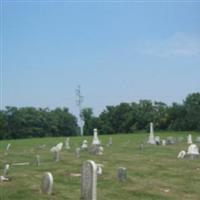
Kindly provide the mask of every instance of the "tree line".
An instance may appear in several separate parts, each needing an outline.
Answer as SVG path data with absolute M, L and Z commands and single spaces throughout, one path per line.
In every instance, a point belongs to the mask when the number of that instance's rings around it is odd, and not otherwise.
M 84 128 L 84 134 L 91 134 L 94 127 L 98 128 L 98 129 L 101 134 L 128 133 L 132 133 L 139 130 L 149 130 L 149 123 L 152 122 L 154 123 L 154 128 L 158 130 L 163 130 L 186 131 L 200 131 L 200 93 L 194 93 L 187 96 L 185 100 L 181 104 L 175 103 L 169 106 L 162 102 L 153 102 L 149 100 L 141 100 L 137 103 L 134 102 L 130 103 L 121 103 L 115 106 L 107 106 L 105 110 L 97 117 L 94 116 L 91 108 L 86 108 L 82 110 L 82 117 L 85 123 Z
M 149 100 L 140 100 L 137 104 L 136 102 L 128 103 L 121 103 L 115 106 L 108 106 L 100 113 L 98 117 L 94 116 L 92 108 L 84 108 L 82 111 L 81 116 L 84 121 L 84 135 L 89 135 L 93 134 L 93 129 L 97 128 L 100 134 L 129 133 L 133 133 L 140 130 L 149 130 L 149 123 L 154 122 L 154 128 L 158 130 L 190 131 L 200 131 L 200 93 L 194 93 L 187 96 L 182 104 L 174 103 L 170 106 L 162 102 L 153 102 Z M 52 137 L 59 136 L 72 136 L 80 134 L 80 129 L 77 122 L 77 118 L 69 112 L 68 108 L 58 108 L 51 110 L 48 108 L 43 108 L 25 107 L 21 108 L 13 107 L 6 107 L 5 109 L 0 111 L 0 139 L 9 139 L 52 136 Z

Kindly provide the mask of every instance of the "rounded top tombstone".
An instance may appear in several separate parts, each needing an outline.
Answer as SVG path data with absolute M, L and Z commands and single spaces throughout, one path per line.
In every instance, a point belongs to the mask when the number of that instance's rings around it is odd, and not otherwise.
M 53 177 L 51 173 L 50 172 L 46 172 L 43 177 L 42 180 L 41 185 L 41 189 L 42 193 L 49 195 L 53 194 L 52 193 L 53 183 Z

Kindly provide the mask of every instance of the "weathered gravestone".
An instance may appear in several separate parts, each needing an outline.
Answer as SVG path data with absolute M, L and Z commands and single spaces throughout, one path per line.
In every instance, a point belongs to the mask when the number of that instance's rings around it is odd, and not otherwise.
M 60 151 L 61 151 L 63 147 L 63 143 L 60 143 L 50 149 L 50 152 L 54 153 L 53 154 L 53 156 L 56 162 L 58 162 L 60 159 Z
M 43 177 L 42 179 L 41 186 L 41 192 L 44 194 L 50 195 L 52 194 L 53 184 L 53 177 L 51 173 L 50 172 L 46 172 Z
M 192 144 L 193 143 L 192 140 L 192 135 L 190 133 L 187 138 L 187 142 L 188 144 Z
M 119 181 L 122 182 L 126 180 L 127 178 L 127 171 L 125 167 L 119 167 L 117 170 L 117 176 Z
M 107 147 L 111 147 L 112 145 L 112 137 L 110 135 L 109 140 L 107 146 Z
M 82 167 L 81 185 L 81 200 L 96 200 L 97 198 L 96 190 L 97 184 L 97 166 L 95 162 L 91 160 L 89 160 L 85 162 Z
M 76 157 L 79 158 L 80 157 L 80 153 L 81 149 L 78 147 L 77 146 L 75 153 L 76 153 Z
M 9 150 L 11 146 L 11 144 L 9 143 L 6 148 L 6 151 L 10 151 Z
M 69 150 L 70 148 L 70 139 L 68 138 L 66 138 L 65 143 L 65 149 Z
M 3 177 L 7 177 L 10 166 L 9 164 L 6 164 L 4 167 L 3 173 Z
M 40 166 L 40 155 L 36 155 L 36 165 L 39 166 Z
M 85 140 L 82 142 L 81 149 L 83 150 L 87 150 L 88 148 L 88 142 L 89 141 Z

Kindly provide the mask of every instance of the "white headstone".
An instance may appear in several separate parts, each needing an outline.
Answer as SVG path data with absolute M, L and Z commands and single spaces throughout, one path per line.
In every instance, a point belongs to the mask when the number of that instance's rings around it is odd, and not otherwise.
M 6 177 L 7 177 L 7 176 L 10 166 L 11 165 L 7 164 L 4 166 L 3 176 Z
M 86 140 L 84 140 L 81 146 L 81 149 L 85 150 L 88 149 L 88 141 Z
M 192 144 L 193 143 L 192 140 L 192 135 L 190 133 L 187 138 L 187 142 L 188 144 Z
M 149 144 L 156 144 L 155 138 L 154 137 L 154 133 L 153 124 L 151 121 L 150 126 L 150 133 L 148 141 Z
M 162 146 L 166 146 L 166 140 L 162 140 Z
M 101 143 L 99 139 L 98 138 L 98 133 L 96 128 L 94 129 L 93 130 L 93 138 L 92 145 L 100 145 Z
M 183 158 L 185 157 L 186 153 L 183 149 L 182 151 L 180 151 L 177 157 L 178 158 L 184 159 Z
M 191 144 L 188 148 L 187 154 L 192 155 L 199 155 L 199 149 L 197 145 L 195 144 Z
M 55 146 L 57 150 L 57 151 L 61 151 L 63 147 L 63 143 L 60 143 Z
M 69 150 L 70 148 L 70 139 L 68 138 L 66 138 L 65 143 L 65 149 Z
M 81 184 L 81 200 L 95 200 L 97 199 L 96 195 L 97 177 L 97 166 L 95 162 L 90 160 L 87 160 L 83 165 L 82 169 Z
M 49 195 L 53 194 L 52 193 L 53 185 L 53 177 L 51 173 L 50 172 L 46 172 L 43 177 L 42 180 L 41 185 L 41 189 L 42 193 Z
M 155 136 L 155 140 L 156 144 L 158 144 L 159 146 L 160 142 L 160 137 L 159 136 Z
M 101 176 L 103 172 L 102 168 L 105 166 L 102 164 L 97 164 L 97 173 L 98 177 L 100 174 Z
M 6 151 L 9 151 L 11 144 L 9 143 L 6 148 Z

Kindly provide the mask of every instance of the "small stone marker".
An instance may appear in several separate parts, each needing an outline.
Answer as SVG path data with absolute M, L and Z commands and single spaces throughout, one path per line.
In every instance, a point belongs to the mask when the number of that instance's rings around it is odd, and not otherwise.
M 112 146 L 112 137 L 110 135 L 109 140 L 107 146 L 110 147 Z
M 87 160 L 83 165 L 82 169 L 81 184 L 81 200 L 95 200 L 97 199 L 96 195 L 97 177 L 97 166 L 95 162 L 91 160 Z
M 50 172 L 46 172 L 43 177 L 42 179 L 41 186 L 41 192 L 45 194 L 50 195 L 52 194 L 53 184 L 53 177 L 51 173 Z
M 140 145 L 140 149 L 143 150 L 144 148 L 144 144 L 142 142 Z
M 82 150 L 78 147 L 79 148 L 76 148 L 75 154 L 76 152 L 76 157 L 79 158 L 80 156 L 80 150 Z
M 190 133 L 187 138 L 187 142 L 188 144 L 192 144 L 193 143 L 192 140 L 192 135 Z
M 65 141 L 65 149 L 69 150 L 70 148 L 70 141 L 69 143 L 70 139 L 67 137 Z
M 56 151 L 55 154 L 55 161 L 58 162 L 60 161 L 60 151 Z
M 119 167 L 117 171 L 117 176 L 119 181 L 122 182 L 126 180 L 127 178 L 127 171 L 125 167 Z
M 162 146 L 166 146 L 166 140 L 163 139 L 162 142 Z
M 88 148 L 88 141 L 86 140 L 84 140 L 81 146 L 82 151 L 83 150 L 87 150 Z
M 40 166 L 40 155 L 36 155 L 36 165 L 39 166 Z
M 6 148 L 6 151 L 9 151 L 11 144 L 9 143 Z
M 7 177 L 10 166 L 9 164 L 6 164 L 4 168 L 3 175 L 5 177 Z

